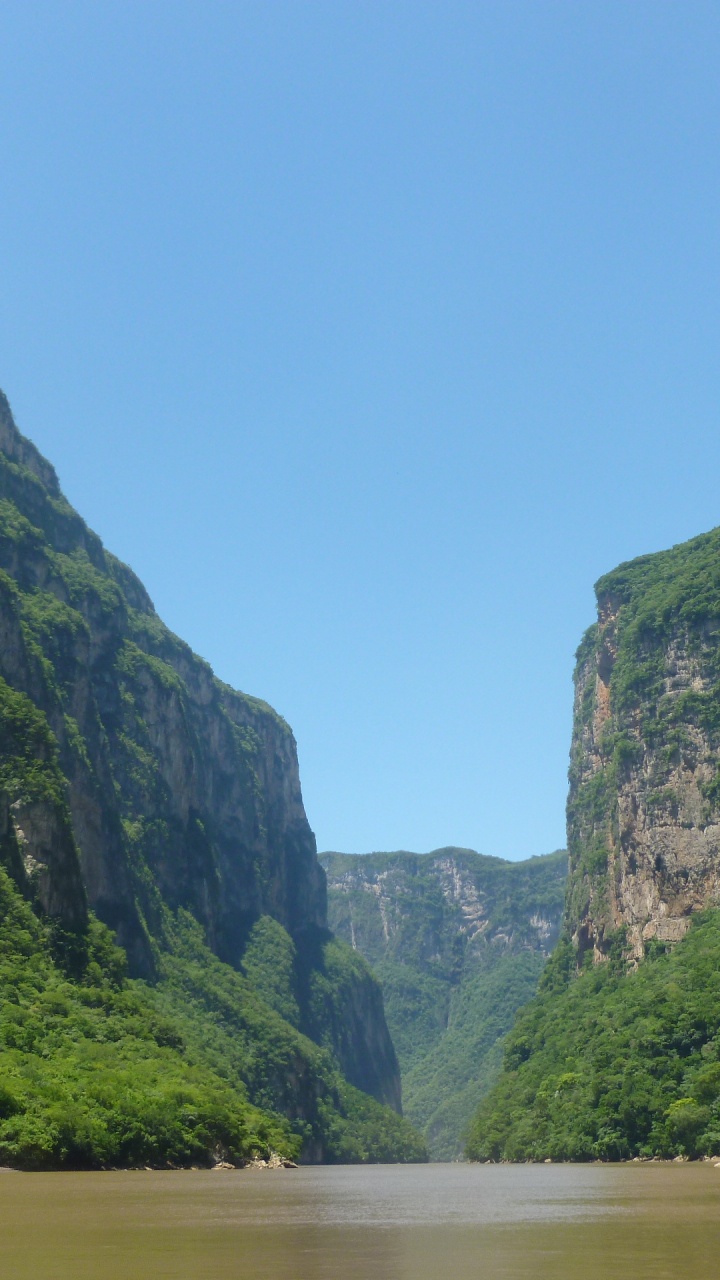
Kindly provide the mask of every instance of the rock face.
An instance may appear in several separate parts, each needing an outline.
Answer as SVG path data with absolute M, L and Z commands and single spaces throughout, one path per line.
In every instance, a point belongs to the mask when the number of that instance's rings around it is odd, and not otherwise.
M 240 968 L 251 927 L 263 915 L 278 921 L 292 938 L 297 953 L 299 993 L 312 954 L 322 969 L 323 947 L 328 940 L 325 877 L 303 807 L 294 738 L 287 724 L 265 703 L 231 689 L 215 678 L 210 668 L 161 623 L 141 582 L 110 554 L 63 497 L 53 468 L 17 430 L 5 398 L 0 392 L 0 858 L 29 898 L 67 929 L 82 928 L 89 907 L 116 932 L 135 975 L 153 976 L 157 946 L 163 946 L 165 912 L 185 908 L 201 923 L 210 946 L 220 959 Z M 347 1078 L 399 1107 L 399 1076 L 377 986 L 366 968 L 346 966 L 331 1029 L 321 1027 L 321 1038 L 336 1052 Z M 315 1013 L 300 1000 L 300 1029 L 317 1031 Z
M 466 1150 L 471 1160 L 621 1160 L 709 1155 L 717 1150 L 720 1114 L 720 779 L 720 529 L 678 546 L 620 566 L 597 583 L 598 617 L 578 648 L 568 811 L 569 872 L 565 934 L 549 961 L 535 998 L 520 1015 L 505 1045 L 503 1074 L 474 1117 Z
M 720 899 L 720 529 L 669 550 L 625 564 L 597 583 L 598 621 L 587 633 L 578 652 L 568 815 L 568 837 L 571 871 L 567 916 L 580 953 L 590 948 L 599 961 L 618 938 L 638 960 L 652 939 L 672 943 L 684 935 L 694 912 Z
M 453 847 L 422 855 L 404 852 L 361 855 L 321 854 L 328 879 L 329 917 L 333 930 L 371 963 L 382 984 L 388 1021 L 401 1065 L 405 1114 L 423 1132 L 433 1159 L 453 1159 L 461 1153 L 463 1131 L 480 1099 L 493 1082 L 499 1068 L 498 1040 L 508 1029 L 518 1008 L 533 995 L 546 958 L 558 938 L 562 918 L 567 862 L 564 852 L 515 864 Z
M 451 968 L 469 953 L 484 954 L 489 945 L 496 949 L 534 950 L 548 955 L 560 935 L 561 903 L 557 888 L 564 889 L 566 869 L 564 852 L 515 863 L 450 846 L 424 855 L 404 852 L 351 855 L 330 852 L 319 855 L 327 875 L 331 917 L 334 929 L 374 964 L 391 953 L 404 960 L 414 957 L 427 963 L 443 962 Z

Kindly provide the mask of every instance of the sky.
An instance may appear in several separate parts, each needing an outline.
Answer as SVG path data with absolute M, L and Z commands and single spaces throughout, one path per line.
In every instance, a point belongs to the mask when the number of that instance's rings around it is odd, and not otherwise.
M 305 805 L 321 850 L 430 849 L 451 843 L 514 859 L 563 845 L 574 650 L 594 615 L 593 581 L 623 560 L 668 546 L 720 524 L 720 181 L 720 5 L 681 0 L 260 0 L 2 0 L 0 15 L 0 376 L 20 427 L 56 465 L 64 492 L 108 546 L 140 575 L 164 620 L 211 663 L 220 678 L 271 703 L 290 723 L 297 739 Z

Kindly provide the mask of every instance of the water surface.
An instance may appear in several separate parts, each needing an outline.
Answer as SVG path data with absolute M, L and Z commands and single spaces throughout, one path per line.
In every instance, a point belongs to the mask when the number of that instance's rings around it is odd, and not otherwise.
M 644 1165 L 620 1166 L 492 1166 L 452 1165 L 310 1168 L 295 1171 L 54 1173 L 48 1174 L 0 1173 L 0 1275 L 3 1280 L 133 1280 L 142 1276 L 170 1280 L 199 1280 L 216 1275 L 227 1280 L 412 1280 L 600 1280 L 706 1280 L 720 1274 L 720 1171 L 709 1165 Z

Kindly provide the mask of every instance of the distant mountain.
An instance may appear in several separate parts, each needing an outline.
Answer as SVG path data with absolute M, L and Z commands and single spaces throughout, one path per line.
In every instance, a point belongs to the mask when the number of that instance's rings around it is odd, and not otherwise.
M 500 1041 L 512 1024 L 516 1011 L 534 995 L 545 961 L 560 935 L 568 860 L 564 851 L 515 863 L 452 847 L 424 854 L 404 852 L 351 855 L 328 851 L 319 856 L 328 879 L 328 920 L 333 931 L 367 960 L 382 983 L 386 1015 L 401 1066 L 404 1113 L 424 1133 L 432 1159 L 449 1160 L 462 1155 L 464 1133 L 476 1107 L 500 1072 Z
M 108 553 L 63 496 L 54 469 L 18 430 L 0 392 L 0 945 L 3 979 L 0 1019 L 0 1163 L 39 1167 L 210 1162 L 219 1151 L 240 1159 L 270 1147 L 311 1160 L 422 1159 L 422 1142 L 400 1115 L 400 1078 L 377 983 L 360 955 L 332 936 L 327 926 L 325 880 L 302 803 L 294 738 L 287 724 L 265 703 L 229 688 L 162 623 L 136 575 Z

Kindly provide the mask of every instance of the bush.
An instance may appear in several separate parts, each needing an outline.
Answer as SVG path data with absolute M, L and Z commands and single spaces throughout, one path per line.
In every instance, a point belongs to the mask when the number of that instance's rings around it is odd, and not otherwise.
M 711 910 L 698 916 L 685 938 L 670 952 L 653 948 L 635 972 L 627 972 L 619 961 L 584 971 L 561 986 L 552 981 L 553 959 L 537 997 L 521 1014 L 506 1043 L 504 1075 L 474 1117 L 467 1148 L 470 1159 L 512 1159 L 613 1160 L 644 1156 L 699 1155 L 718 1150 L 720 1129 L 720 910 Z

